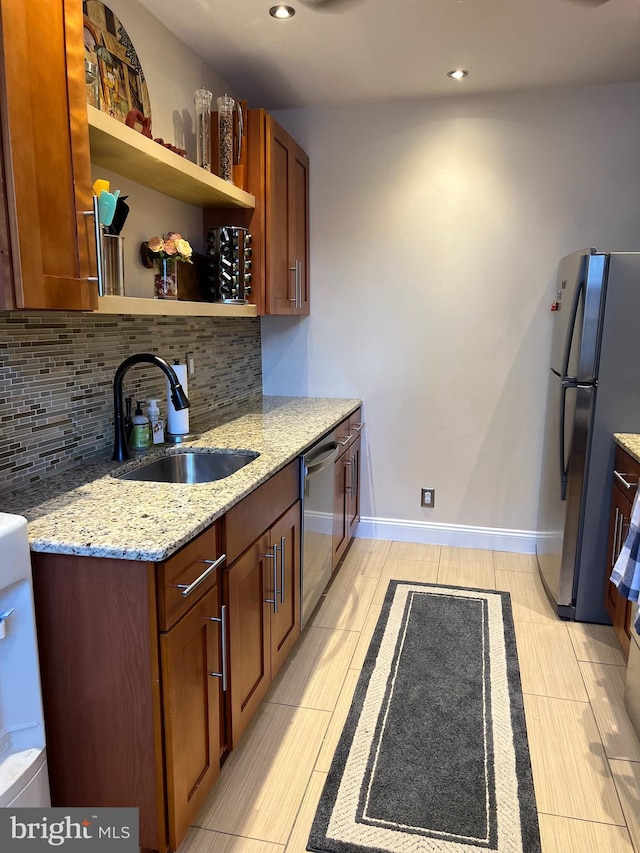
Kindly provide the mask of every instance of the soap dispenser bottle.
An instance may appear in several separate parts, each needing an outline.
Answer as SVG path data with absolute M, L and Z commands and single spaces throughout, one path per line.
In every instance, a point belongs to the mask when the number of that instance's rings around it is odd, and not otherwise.
M 132 429 L 130 441 L 130 446 L 132 450 L 141 450 L 149 448 L 151 443 L 149 423 L 149 418 L 142 412 L 142 403 L 146 401 L 136 401 L 137 407 L 132 418 Z
M 164 419 L 160 418 L 160 413 L 156 399 L 150 399 L 147 410 L 150 426 L 151 440 L 153 444 L 164 444 Z

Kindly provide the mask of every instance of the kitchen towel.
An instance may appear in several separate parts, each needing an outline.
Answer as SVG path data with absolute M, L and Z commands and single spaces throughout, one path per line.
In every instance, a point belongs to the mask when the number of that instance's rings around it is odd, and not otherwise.
M 167 391 L 167 432 L 174 435 L 185 435 L 189 433 L 189 409 L 176 410 L 171 399 L 171 387 L 168 379 L 166 383 Z M 173 363 L 172 367 L 178 378 L 186 395 L 188 396 L 187 377 L 187 364 Z
M 638 557 L 640 546 L 640 489 L 637 490 L 632 509 L 629 530 L 623 546 L 614 566 L 610 579 L 621 595 L 631 601 L 637 601 L 640 593 L 640 561 Z M 634 625 L 635 629 L 640 634 L 640 608 Z

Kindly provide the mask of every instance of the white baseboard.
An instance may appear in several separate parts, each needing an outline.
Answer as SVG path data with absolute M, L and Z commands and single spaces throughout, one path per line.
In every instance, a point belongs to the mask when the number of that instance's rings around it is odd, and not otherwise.
M 356 537 L 442 545 L 521 553 L 535 553 L 536 540 L 538 536 L 536 531 L 491 528 L 390 519 L 362 517 L 356 531 Z

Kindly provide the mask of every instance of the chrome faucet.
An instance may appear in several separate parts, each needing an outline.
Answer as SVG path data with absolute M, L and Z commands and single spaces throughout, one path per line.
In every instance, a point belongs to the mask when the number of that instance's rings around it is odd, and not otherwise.
M 148 363 L 153 364 L 160 368 L 166 375 L 171 387 L 171 400 L 177 410 L 189 408 L 190 404 L 175 372 L 165 359 L 150 353 L 139 353 L 129 357 L 122 362 L 116 371 L 113 385 L 115 430 L 113 455 L 112 460 L 123 461 L 130 458 L 125 428 L 125 420 L 123 412 L 123 393 L 122 386 L 124 375 L 132 365 L 140 363 Z

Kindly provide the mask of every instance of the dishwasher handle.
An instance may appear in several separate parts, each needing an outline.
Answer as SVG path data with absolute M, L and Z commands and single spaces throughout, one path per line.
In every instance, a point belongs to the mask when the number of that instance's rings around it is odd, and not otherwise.
M 304 463 L 305 477 L 311 474 L 315 474 L 324 469 L 334 462 L 338 455 L 339 450 L 339 446 L 337 442 L 333 441 L 320 446 L 314 454 L 309 456 L 304 457 Z

